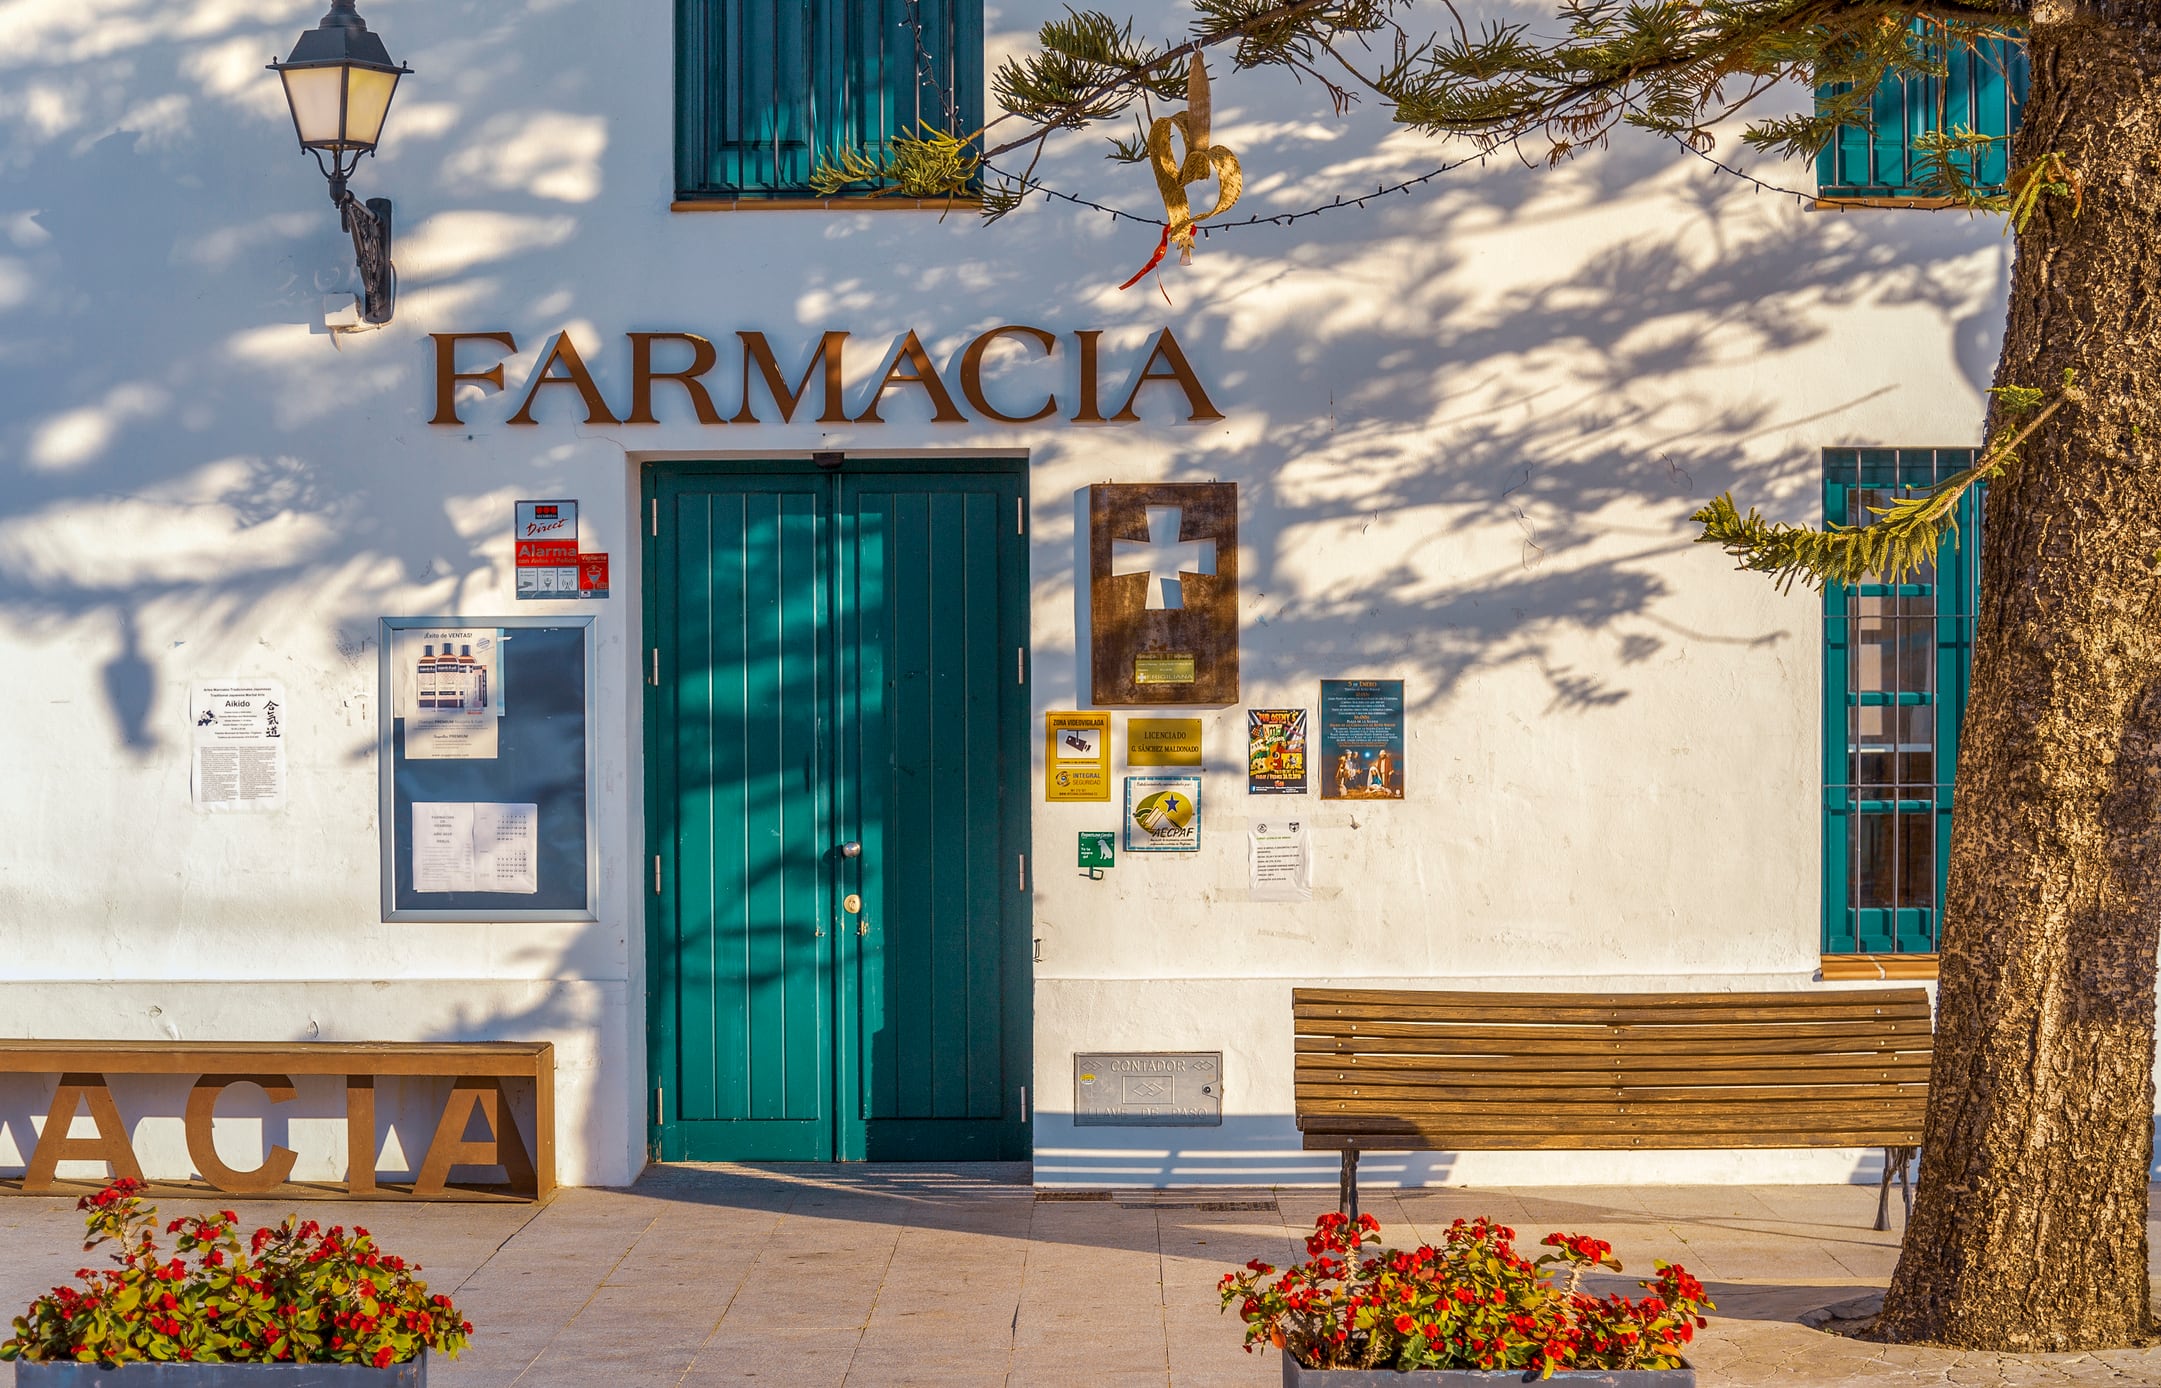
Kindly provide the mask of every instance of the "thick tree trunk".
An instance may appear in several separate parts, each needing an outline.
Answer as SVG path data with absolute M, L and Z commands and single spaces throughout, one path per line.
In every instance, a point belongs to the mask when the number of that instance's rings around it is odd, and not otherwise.
M 2059 389 L 2069 367 L 2082 393 L 2027 443 L 2023 460 L 1988 496 L 1973 687 L 1961 747 L 1942 954 L 1938 1033 L 1917 1202 L 1878 1330 L 1886 1337 L 2010 1351 L 2083 1349 L 2139 1342 L 2150 1334 L 2146 1218 L 2154 1098 L 2156 945 L 2161 936 L 2161 26 L 2161 3 L 2072 4 L 2041 0 L 2029 31 L 2033 73 L 2015 164 L 2059 152 L 2085 179 L 2083 212 L 2048 196 L 2019 242 L 1999 384 Z

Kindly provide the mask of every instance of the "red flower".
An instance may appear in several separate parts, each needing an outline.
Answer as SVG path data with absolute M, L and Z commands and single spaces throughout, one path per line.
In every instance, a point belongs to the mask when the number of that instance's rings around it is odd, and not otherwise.
M 1413 1334 L 1417 1327 L 1416 1322 L 1413 1317 L 1407 1314 L 1400 1314 L 1393 1320 L 1393 1326 L 1399 1334 L 1407 1336 Z

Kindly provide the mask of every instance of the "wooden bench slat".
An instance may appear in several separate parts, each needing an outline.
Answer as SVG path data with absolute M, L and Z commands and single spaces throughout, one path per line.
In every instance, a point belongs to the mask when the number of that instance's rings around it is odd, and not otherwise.
M 1465 990 L 1421 990 L 1298 988 L 1293 990 L 1294 1007 L 1315 1004 L 1410 1006 L 1436 1006 L 1459 1010 L 1491 1006 L 1527 1010 L 1591 1003 L 1649 1009 L 1667 1007 L 1694 1008 L 1710 1005 L 1731 1009 L 1773 1007 L 1808 1009 L 1834 1002 L 1845 1006 L 1862 1000 L 1870 1003 L 1927 1004 L 1929 993 L 1923 988 L 1807 990 L 1718 993 L 1611 993 L 1565 992 L 1524 993 Z
M 1918 1068 L 1926 1070 L 1930 1057 L 1919 1053 L 1812 1056 L 1771 1055 L 1705 1056 L 1640 1055 L 1629 1053 L 1619 1057 L 1577 1057 L 1421 1055 L 1422 1069 L 1435 1075 L 1488 1074 L 1532 1076 L 1543 1073 L 1567 1073 L 1609 1075 L 1617 1072 L 1724 1073 L 1746 1072 L 1776 1075 L 1794 1072 Z M 1335 1053 L 1354 1069 L 1368 1057 L 1354 1053 Z
M 1693 1008 L 1674 1007 L 1660 1010 L 1655 1017 L 1623 1008 L 1592 1002 L 1539 1008 L 1530 1018 L 1521 1010 L 1489 1005 L 1470 1006 L 1426 1020 L 1480 1023 L 1515 1023 L 1538 1022 L 1630 1025 L 1637 1021 L 1676 1024 L 1690 1021 L 1716 1024 L 1767 1023 L 1793 1019 L 1794 1011 L 1789 1008 L 1701 1006 Z M 1927 1015 L 1921 1007 L 1888 1008 L 1879 1004 L 1826 1004 L 1811 1015 L 1822 1021 L 1921 1020 Z M 1379 1016 L 1368 1018 L 1333 1017 L 1310 1011 L 1294 1018 L 1296 1029 L 1348 1030 L 1356 1022 L 1384 1020 Z
M 1495 1126 L 1542 1125 L 1557 1131 L 1595 1130 L 1607 1120 L 1691 1124 L 1700 1119 L 1742 1127 L 1801 1127 L 1819 1123 L 1834 1126 L 1883 1121 L 1887 1116 L 1917 1121 L 1925 1108 L 1925 1099 L 1900 1098 L 1734 1101 L 1712 1099 L 1646 1100 L 1592 1100 L 1553 1105 L 1538 1102 L 1407 1100 L 1385 1096 L 1345 1096 L 1313 1100 L 1305 1110 L 1306 1121 L 1329 1126 L 1348 1116 L 1402 1117 L 1426 1124 L 1441 1122 Z
M 1732 1025 L 1702 1024 L 1487 1024 L 1426 1024 L 1432 1034 L 1452 1039 L 1505 1041 L 1530 1036 L 1564 1040 L 1606 1041 L 1628 1036 L 1651 1040 L 1752 1041 L 1764 1037 L 1812 1039 L 1898 1037 L 1925 1040 L 1934 1033 L 1930 1020 L 1893 1018 L 1828 1023 L 1812 1019 Z M 1294 1026 L 1295 1034 L 1343 1034 L 1323 1023 L 1310 1027 Z
M 1386 1050 L 1388 1040 L 1421 1039 L 1420 1055 L 1450 1055 L 1590 1057 L 1628 1054 L 1674 1056 L 1787 1054 L 1794 1055 L 1823 1055 L 1927 1052 L 1931 1047 L 1927 1037 L 1916 1035 L 1878 1037 L 1770 1038 L 1761 1041 L 1640 1039 L 1624 1034 L 1601 1040 L 1552 1039 L 1529 1034 L 1508 1040 L 1466 1039 L 1452 1034 L 1373 1022 L 1374 1031 L 1354 1037 L 1340 1036 L 1331 1039 L 1355 1041 L 1360 1049 Z
M 1543 1086 L 1533 1089 L 1505 1086 L 1370 1083 L 1350 1076 L 1304 1083 L 1299 1086 L 1300 1105 L 1354 1097 L 1392 1097 L 1397 1099 L 1473 1103 L 1502 1103 L 1501 1094 L 1522 1093 L 1526 1103 L 1557 1104 L 1610 1100 L 1648 1103 L 1721 1100 L 1742 1103 L 1779 1099 L 1860 1100 L 1926 1098 L 1926 1081 L 1877 1081 L 1842 1084 L 1661 1087 L 1609 1085 Z
M 1643 1133 L 1484 1133 L 1463 1129 L 1444 1134 L 1408 1129 L 1394 1133 L 1313 1133 L 1305 1138 L 1305 1150 L 1320 1152 L 1609 1152 L 1620 1150 L 1655 1152 L 1773 1148 L 1898 1148 L 1921 1145 L 1921 1125 L 1884 1126 L 1880 1129 L 1814 1129 L 1792 1133 L 1703 1133 L 1673 1129 Z
M 1684 1131 L 1697 1134 L 1867 1130 L 1879 1128 L 1918 1128 L 1922 1120 L 1919 1108 L 1902 1111 L 1846 1114 L 1798 1114 L 1784 1119 L 1694 1114 L 1667 1121 L 1652 1121 L 1647 1114 L 1626 1114 L 1588 1117 L 1561 1124 L 1540 1121 L 1540 1115 L 1473 1114 L 1449 1115 L 1329 1113 L 1306 1116 L 1302 1131 L 1343 1134 L 1415 1132 L 1434 1134 L 1462 1132 L 1575 1136 L 1603 1134 L 1648 1134 Z
M 1535 1055 L 1511 1057 L 1474 1053 L 1466 1054 L 1430 1047 L 1417 1038 L 1379 1039 L 1362 1043 L 1343 1039 L 1300 1038 L 1295 1046 L 1296 1061 L 1316 1065 L 1348 1065 L 1363 1068 L 1490 1071 L 1539 1069 L 1543 1066 L 1598 1070 L 1619 1064 L 1623 1057 L 1634 1055 L 1629 1051 L 1609 1055 L 1539 1056 Z M 1784 1052 L 1771 1055 L 1729 1055 L 1724 1057 L 1737 1065 L 1765 1062 L 1767 1065 L 1783 1054 L 1797 1063 L 1787 1068 L 1919 1064 L 1925 1066 L 1933 1053 L 1926 1049 L 1876 1050 L 1794 1056 Z M 1663 1055 L 1654 1057 L 1664 1068 L 1693 1069 L 1693 1063 L 1717 1058 L 1702 1055 Z
M 1556 1024 L 1554 1019 L 1565 1014 L 1589 1011 L 1616 1018 L 1618 1022 L 1574 1023 L 1578 1025 L 1640 1025 L 1713 1026 L 1740 1015 L 1757 1014 L 1763 1024 L 1798 1025 L 1825 1020 L 1825 1014 L 1854 1013 L 1868 1019 L 1914 1019 L 1933 1015 L 1926 1000 L 1904 1001 L 1834 997 L 1803 1007 L 1765 1003 L 1725 1004 L 1709 998 L 1642 1008 L 1605 996 L 1582 995 L 1526 1008 L 1492 998 L 1458 1004 L 1364 1003 L 1299 1004 L 1292 1009 L 1294 1018 L 1304 1023 L 1370 1019 L 1414 1019 L 1456 1024 L 1483 1014 L 1498 1014 L 1488 1025 L 1533 1027 Z

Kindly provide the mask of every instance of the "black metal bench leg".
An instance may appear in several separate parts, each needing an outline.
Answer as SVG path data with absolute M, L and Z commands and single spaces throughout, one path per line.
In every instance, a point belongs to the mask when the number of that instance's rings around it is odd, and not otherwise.
M 1884 1151 L 1884 1166 L 1880 1184 L 1878 1209 L 1874 1228 L 1878 1231 L 1888 1231 L 1888 1202 L 1892 1184 L 1895 1178 L 1900 1188 L 1906 1217 L 1910 1223 L 1912 1208 L 1912 1184 L 1909 1168 L 1915 1149 L 1911 1147 L 1886 1147 Z
M 1356 1172 L 1359 1158 L 1358 1150 L 1346 1148 L 1342 1153 L 1341 1172 L 1339 1187 L 1339 1211 L 1343 1213 L 1355 1224 L 1359 1216 Z

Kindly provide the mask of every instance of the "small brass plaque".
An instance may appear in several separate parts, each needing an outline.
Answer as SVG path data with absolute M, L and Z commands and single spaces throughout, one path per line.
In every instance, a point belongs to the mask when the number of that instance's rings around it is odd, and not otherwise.
M 1190 653 L 1155 653 L 1135 656 L 1134 683 L 1141 685 L 1189 685 L 1196 682 L 1196 657 Z

